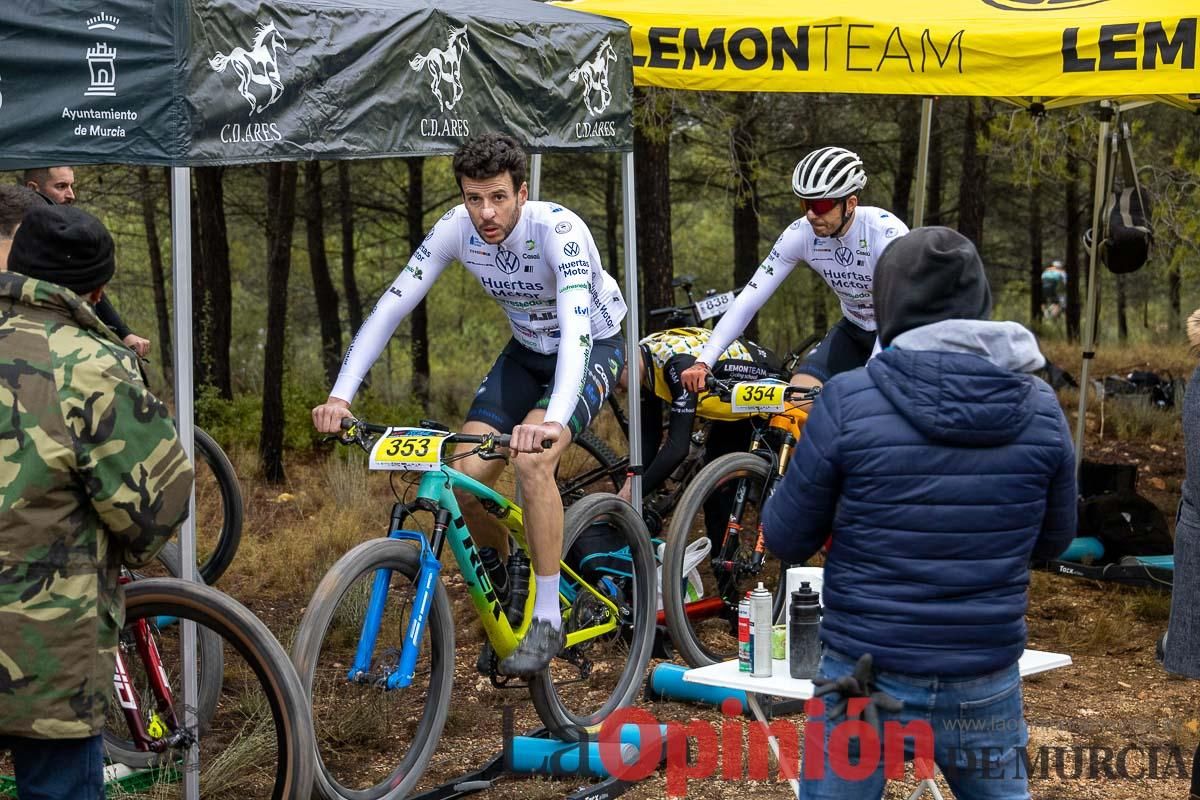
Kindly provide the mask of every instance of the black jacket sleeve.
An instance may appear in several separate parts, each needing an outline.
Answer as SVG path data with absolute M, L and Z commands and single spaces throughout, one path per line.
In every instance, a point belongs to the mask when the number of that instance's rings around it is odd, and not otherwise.
M 133 332 L 128 328 L 118 314 L 107 295 L 103 295 L 95 308 L 98 318 L 115 333 L 119 339 L 123 340 Z
M 690 440 L 696 413 L 697 397 L 683 387 L 680 373 L 695 361 L 692 356 L 678 356 L 668 361 L 663 371 L 663 376 L 672 397 L 670 408 L 666 442 L 646 467 L 643 479 L 643 491 L 646 495 L 661 486 L 687 455 L 690 447 Z

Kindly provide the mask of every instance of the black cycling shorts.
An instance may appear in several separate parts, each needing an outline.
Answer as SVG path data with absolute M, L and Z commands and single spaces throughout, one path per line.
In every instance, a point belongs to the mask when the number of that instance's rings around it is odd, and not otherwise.
M 821 341 L 804 359 L 796 369 L 794 374 L 805 374 L 815 377 L 824 383 L 837 374 L 865 366 L 872 353 L 877 337 L 877 331 L 866 331 L 843 317 L 835 324 Z
M 535 408 L 545 408 L 549 405 L 558 354 L 541 354 L 527 348 L 511 338 L 480 386 L 466 418 L 470 421 L 480 421 L 492 426 L 506 435 Z M 594 340 L 587 367 L 582 394 L 568 423 L 573 438 L 585 430 L 602 408 L 605 399 L 615 387 L 625 362 L 624 341 L 621 335 Z

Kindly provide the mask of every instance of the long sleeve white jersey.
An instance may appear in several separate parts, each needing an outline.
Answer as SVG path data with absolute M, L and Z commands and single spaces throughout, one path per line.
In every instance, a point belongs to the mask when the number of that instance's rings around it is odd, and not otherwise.
M 350 402 L 397 326 L 427 294 L 433 282 L 452 261 L 462 262 L 506 312 L 514 338 L 524 346 L 542 354 L 557 353 L 555 380 L 545 420 L 567 425 L 583 386 L 592 340 L 616 335 L 627 308 L 615 280 L 604 271 L 595 242 L 583 220 L 569 210 L 551 202 L 527 201 L 511 234 L 498 245 L 487 244 L 477 233 L 463 204 L 451 209 L 435 224 L 357 333 L 348 351 L 331 395 Z
M 853 221 L 841 237 L 817 238 L 807 218 L 797 219 L 780 235 L 752 278 L 718 323 L 697 359 L 711 366 L 725 349 L 742 333 L 753 317 L 797 264 L 803 262 L 819 273 L 838 296 L 844 316 L 851 322 L 866 331 L 876 331 L 872 291 L 875 266 L 884 249 L 894 239 L 907 233 L 909 228 L 891 213 L 880 208 L 860 205 L 856 208 Z

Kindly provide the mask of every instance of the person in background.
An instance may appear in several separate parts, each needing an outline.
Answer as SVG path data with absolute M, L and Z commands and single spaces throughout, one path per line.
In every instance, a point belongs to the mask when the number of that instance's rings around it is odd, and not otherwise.
M 991 293 L 979 255 L 970 241 L 947 227 L 918 228 L 890 245 L 877 267 L 873 297 L 883 351 L 862 368 L 833 377 L 815 403 L 786 474 L 763 509 L 765 543 L 783 562 L 804 563 L 832 535 L 824 572 L 821 681 L 835 682 L 853 674 L 864 655 L 873 659 L 875 689 L 904 702 L 900 711 L 881 710 L 880 719 L 931 725 L 935 758 L 957 800 L 1030 797 L 1020 749 L 1027 744 L 1018 661 L 1025 647 L 1030 558 L 1053 559 L 1066 548 L 1076 533 L 1076 490 L 1073 449 L 1068 425 L 1052 388 L 1029 373 L 1045 363 L 1033 334 L 1015 322 L 990 322 Z M 805 748 L 804 776 L 819 774 L 809 759 L 824 758 L 824 778 L 804 778 L 800 798 L 881 798 L 884 787 L 884 762 L 863 781 L 847 781 L 831 768 L 829 740 L 838 722 L 827 718 L 842 698 L 835 692 L 824 697 L 825 748 Z
M 1196 610 L 1200 602 L 1200 366 L 1191 375 L 1184 396 L 1182 414 L 1186 473 L 1176 521 L 1174 548 L 1174 574 L 1168 630 L 1160 640 L 1155 654 L 1168 672 L 1200 680 L 1200 617 Z M 1187 318 L 1186 328 L 1193 355 L 1200 354 L 1200 308 Z M 1200 800 L 1200 747 L 1197 747 L 1193 761 L 1190 796 L 1194 800 Z
M 1043 313 L 1049 319 L 1054 319 L 1062 314 L 1066 306 L 1066 289 L 1068 277 L 1062 260 L 1056 259 L 1041 274 L 1043 298 Z
M 73 168 L 69 166 L 56 166 L 28 169 L 23 173 L 23 185 L 41 195 L 56 204 L 65 205 L 73 204 L 77 199 L 74 191 L 75 177 Z
M 41 800 L 101 800 L 104 796 L 102 731 L 111 694 L 118 636 L 124 622 L 123 591 L 118 582 L 122 566 L 139 567 L 152 559 L 187 516 L 194 474 L 166 406 L 145 389 L 132 353 L 98 320 L 93 309 L 115 269 L 112 238 L 98 219 L 74 207 L 44 205 L 28 211 L 12 242 L 7 272 L 0 273 L 0 447 L 0 699 L 0 748 L 11 751 L 20 797 Z
M 13 185 L 0 185 L 0 271 L 5 271 L 13 237 L 19 227 L 26 212 L 32 208 L 45 205 L 44 200 L 33 191 L 25 187 Z

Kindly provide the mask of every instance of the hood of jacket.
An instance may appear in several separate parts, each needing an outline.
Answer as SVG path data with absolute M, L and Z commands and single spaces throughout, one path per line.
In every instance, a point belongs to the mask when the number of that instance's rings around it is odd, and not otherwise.
M 1029 423 L 1035 412 L 1036 388 L 1033 377 L 1024 373 L 1040 368 L 1045 362 L 1032 333 L 1017 323 L 980 320 L 945 320 L 908 331 L 894 338 L 892 345 L 869 362 L 868 373 L 887 399 L 921 432 L 935 441 L 967 446 L 993 446 L 1012 441 Z

